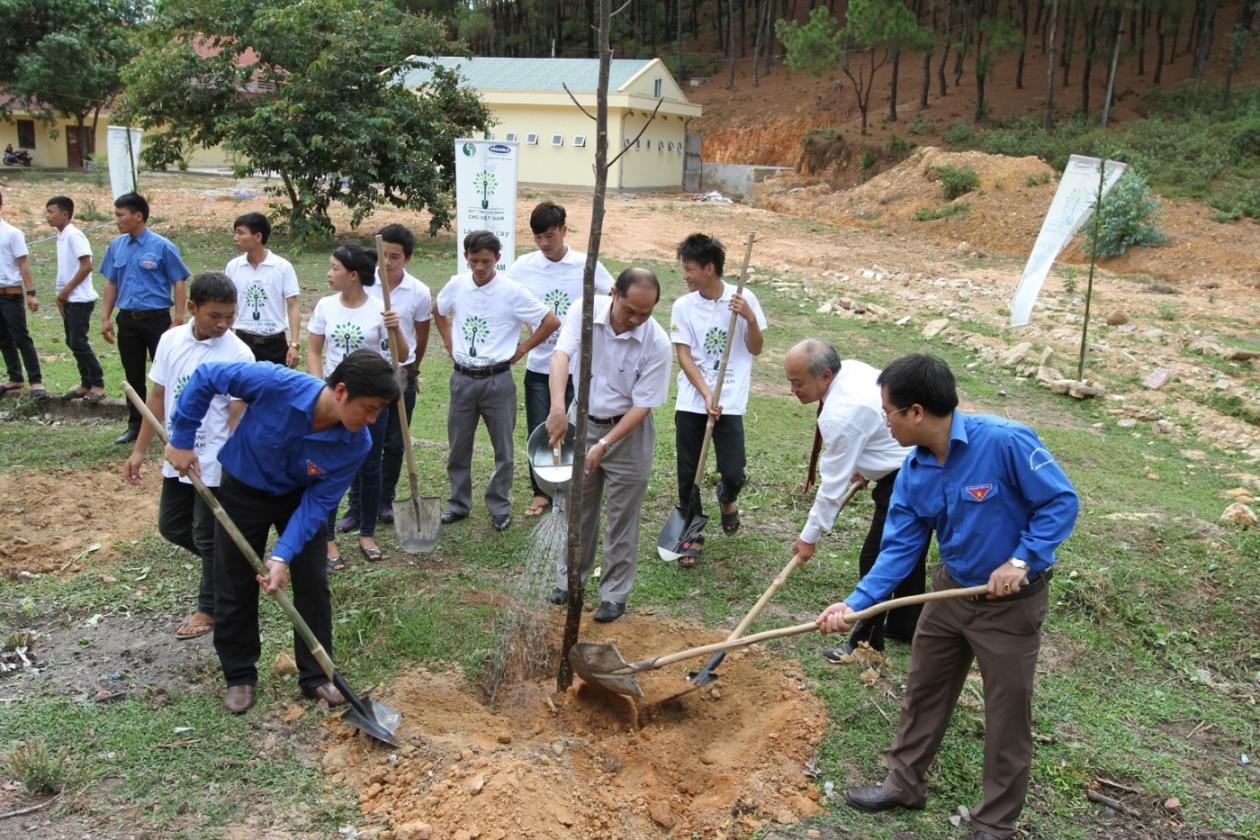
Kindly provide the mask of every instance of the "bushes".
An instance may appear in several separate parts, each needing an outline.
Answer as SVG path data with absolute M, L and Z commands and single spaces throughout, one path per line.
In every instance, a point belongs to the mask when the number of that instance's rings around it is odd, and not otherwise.
M 930 207 L 923 207 L 918 210 L 913 218 L 917 221 L 932 221 L 950 217 L 956 215 L 969 215 L 971 210 L 968 202 L 957 202 L 945 205 L 938 210 L 933 211 Z
M 1093 220 L 1085 224 L 1086 241 L 1081 247 L 1084 252 L 1100 258 L 1123 255 L 1130 245 L 1159 246 L 1167 244 L 1168 239 L 1152 222 L 1157 215 L 1162 202 L 1152 197 L 1150 187 L 1142 176 L 1129 169 L 1119 180 L 1103 200 L 1097 231 Z
M 978 174 L 970 167 L 943 166 L 938 168 L 935 174 L 942 184 L 945 199 L 951 201 L 977 189 L 980 183 Z

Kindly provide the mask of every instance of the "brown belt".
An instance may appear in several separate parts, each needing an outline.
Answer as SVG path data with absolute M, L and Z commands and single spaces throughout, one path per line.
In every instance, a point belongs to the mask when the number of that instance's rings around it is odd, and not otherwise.
M 0 287 L 0 295 L 16 295 L 21 294 L 25 291 L 21 285 L 13 286 Z

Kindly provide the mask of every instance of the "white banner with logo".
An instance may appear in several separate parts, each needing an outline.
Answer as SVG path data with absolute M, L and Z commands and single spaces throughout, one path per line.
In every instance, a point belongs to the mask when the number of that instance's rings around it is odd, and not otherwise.
M 107 158 L 112 192 L 115 199 L 124 194 L 135 191 L 142 134 L 142 130 L 110 125 L 107 130 Z
M 1056 257 L 1091 216 L 1098 193 L 1102 160 L 1092 157 L 1072 155 L 1061 179 L 1010 305 L 1012 327 L 1027 326 L 1034 303 Z M 1109 191 L 1127 168 L 1127 164 L 1107 160 L 1103 188 L 1103 196 Z
M 515 258 L 515 232 L 518 162 L 518 143 L 492 140 L 460 139 L 455 141 L 457 226 L 457 263 L 460 272 L 467 270 L 464 264 L 462 242 L 468 233 L 478 230 L 488 230 L 494 233 L 502 243 L 502 251 L 496 270 L 505 271 Z

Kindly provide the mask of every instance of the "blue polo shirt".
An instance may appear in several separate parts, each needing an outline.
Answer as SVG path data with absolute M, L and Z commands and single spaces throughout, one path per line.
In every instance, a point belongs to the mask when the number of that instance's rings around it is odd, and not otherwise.
M 367 428 L 352 432 L 340 423 L 318 432 L 312 430 L 316 400 L 326 384 L 319 378 L 267 362 L 216 362 L 200 364 L 181 392 L 170 420 L 172 446 L 191 450 L 199 426 L 213 397 L 222 393 L 243 400 L 248 406 L 239 424 L 218 453 L 219 462 L 233 478 L 256 489 L 279 496 L 305 487 L 302 497 L 271 555 L 287 563 L 314 537 L 349 486 L 372 446 Z
M 169 309 L 173 304 L 172 287 L 179 281 L 189 277 L 190 271 L 183 262 L 178 248 L 170 241 L 147 228 L 138 238 L 125 234 L 114 238 L 109 245 L 101 262 L 101 275 L 117 286 L 116 308 L 139 311 Z
M 895 483 L 877 561 L 843 603 L 858 611 L 884 600 L 914 567 L 924 543 L 936 532 L 940 557 L 955 582 L 964 587 L 986 584 L 993 570 L 1013 557 L 1028 562 L 1030 579 L 1054 564 L 1056 547 L 1072 533 L 1080 502 L 1074 487 L 1035 432 L 1027 426 L 993 415 L 968 415 L 956 410 L 952 416 L 949 451 L 942 465 L 927 447 L 917 446 L 905 460 Z

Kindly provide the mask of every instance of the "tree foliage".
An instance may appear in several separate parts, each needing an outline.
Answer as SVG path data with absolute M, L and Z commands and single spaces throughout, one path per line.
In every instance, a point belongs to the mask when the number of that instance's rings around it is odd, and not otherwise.
M 443 25 L 426 15 L 409 15 L 385 0 L 170 0 L 162 5 L 144 35 L 145 50 L 127 69 L 124 108 L 148 128 L 165 127 L 146 138 L 145 163 L 156 167 L 180 163 L 191 146 L 222 146 L 239 157 L 238 175 L 253 171 L 274 173 L 284 185 L 277 190 L 289 205 L 272 205 L 286 214 L 294 234 L 303 238 L 328 237 L 334 230 L 327 213 L 334 202 L 350 207 L 354 226 L 380 204 L 430 212 L 430 233 L 450 224 L 454 170 L 454 140 L 489 128 L 489 113 L 473 92 L 459 86 L 456 76 L 431 65 L 432 80 L 414 93 L 402 83 L 406 73 L 425 64 L 424 58 L 398 62 L 398 56 L 448 54 Z
M 50 125 L 60 118 L 73 119 L 79 127 L 113 100 L 121 88 L 120 69 L 135 55 L 134 32 L 144 13 L 144 0 L 59 0 L 54 4 L 35 0 L 7 0 L 0 5 L 0 83 L 12 101 Z

